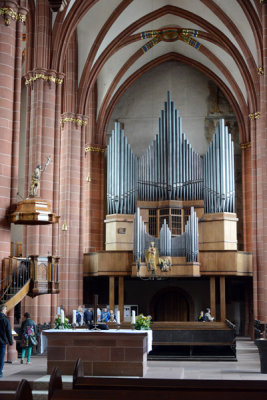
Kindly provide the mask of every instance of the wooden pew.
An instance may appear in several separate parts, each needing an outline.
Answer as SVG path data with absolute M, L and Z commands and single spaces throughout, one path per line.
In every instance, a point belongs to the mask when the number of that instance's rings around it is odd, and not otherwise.
M 193 400 L 194 398 L 198 400 L 250 400 L 254 399 L 261 400 L 266 400 L 267 396 L 267 382 L 263 381 L 209 380 L 185 380 L 163 379 L 127 378 L 117 378 L 85 377 L 81 376 L 82 372 L 82 364 L 79 360 L 74 376 L 74 385 L 72 390 L 62 390 L 62 384 L 60 371 L 56 368 L 51 375 L 48 400 L 83 400 L 87 399 L 94 400 L 116 400 L 120 399 L 135 400 L 148 400 L 152 399 L 163 400 Z
M 23 379 L 19 382 L 19 383 L 15 381 L 1 381 L 0 384 L 0 399 L 3 400 L 32 400 L 32 390 L 30 384 L 27 380 Z
M 179 359 L 179 349 L 181 349 L 181 355 L 183 358 L 212 359 L 219 359 L 236 360 L 236 334 L 235 327 L 231 322 L 226 320 L 225 322 L 155 322 L 151 325 L 153 332 L 153 343 L 152 352 L 148 355 L 148 359 L 161 359 L 161 354 L 166 354 L 166 347 L 172 356 L 172 351 Z

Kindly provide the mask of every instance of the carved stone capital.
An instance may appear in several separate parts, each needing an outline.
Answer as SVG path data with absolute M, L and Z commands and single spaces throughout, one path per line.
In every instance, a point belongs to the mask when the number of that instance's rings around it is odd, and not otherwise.
M 28 8 L 22 7 L 15 1 L 14 1 L 8 0 L 10 1 L 0 1 L 0 16 L 4 17 L 5 25 L 9 26 L 11 22 L 12 21 L 24 23 L 26 22 L 26 16 L 28 12 Z
M 64 124 L 67 123 L 75 124 L 77 126 L 86 126 L 88 123 L 88 117 L 80 114 L 68 113 L 63 113 L 60 120 L 61 127 L 64 128 Z
M 37 68 L 33 70 L 28 72 L 25 76 L 25 83 L 26 85 L 30 85 L 32 86 L 34 82 L 40 79 L 41 79 L 49 83 L 49 84 L 53 83 L 59 85 L 63 83 L 64 78 L 64 74 L 62 73 L 58 73 L 57 71 L 53 70 L 48 70 L 40 68 Z

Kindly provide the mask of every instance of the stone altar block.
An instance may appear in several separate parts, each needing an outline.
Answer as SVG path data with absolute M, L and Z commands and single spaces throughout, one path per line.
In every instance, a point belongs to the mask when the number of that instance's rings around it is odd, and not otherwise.
M 46 337 L 48 342 L 47 353 L 47 372 L 49 375 L 54 367 L 59 367 L 62 374 L 72 375 L 77 358 L 81 358 L 83 362 L 84 370 L 85 375 L 94 376 L 144 376 L 147 369 L 147 354 L 152 348 L 152 331 L 120 330 L 96 331 L 86 329 L 66 330 L 60 330 L 51 329 L 42 332 Z

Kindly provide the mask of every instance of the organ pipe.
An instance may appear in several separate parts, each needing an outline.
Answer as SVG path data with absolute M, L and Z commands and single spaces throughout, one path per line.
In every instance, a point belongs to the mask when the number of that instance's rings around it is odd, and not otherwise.
M 204 157 L 204 204 L 206 213 L 231 212 L 232 214 L 235 210 L 235 191 L 234 168 L 234 145 L 227 128 L 224 124 L 224 120 L 221 119 L 208 150 Z
M 137 195 L 139 200 L 144 201 L 173 200 L 199 200 L 204 198 L 205 213 L 234 212 L 235 208 L 234 154 L 234 145 L 222 119 L 219 124 L 204 158 L 194 151 L 182 129 L 182 121 L 168 92 L 166 101 L 158 123 L 158 133 L 146 152 L 137 160 L 131 149 L 126 136 L 117 121 L 107 149 L 107 197 L 108 213 L 133 214 L 136 209 Z
M 116 122 L 115 124 L 115 128 L 112 133 L 107 150 L 107 165 L 108 169 L 107 174 L 107 199 L 108 213 L 111 214 L 117 213 L 122 214 L 133 214 L 136 208 L 137 176 L 137 161 L 136 157 L 133 153 L 130 146 L 127 142 L 127 138 L 124 134 L 124 131 L 120 129 L 120 123 Z
M 199 250 L 198 245 L 198 219 L 194 210 L 194 207 L 191 207 L 190 215 L 186 224 L 185 230 L 184 234 L 171 238 L 171 232 L 165 219 L 160 231 L 160 239 L 146 233 L 145 225 L 140 214 L 140 210 L 138 207 L 134 219 L 134 244 L 133 248 L 134 258 L 135 262 L 145 261 L 145 253 L 152 241 L 157 248 L 158 248 L 160 256 L 185 257 L 187 262 L 197 262 Z

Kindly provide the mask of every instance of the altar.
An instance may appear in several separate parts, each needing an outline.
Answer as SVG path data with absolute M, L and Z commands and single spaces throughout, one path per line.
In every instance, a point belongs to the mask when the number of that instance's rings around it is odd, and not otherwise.
M 134 330 L 123 329 L 119 330 L 112 329 L 105 331 L 98 331 L 85 329 L 65 330 L 50 329 L 43 332 L 47 339 L 47 373 L 50 374 L 54 367 L 58 367 L 62 374 L 72 375 L 77 358 L 82 358 L 84 369 L 84 374 L 90 376 L 138 376 L 143 377 L 147 369 L 147 355 L 152 349 L 152 331 Z

